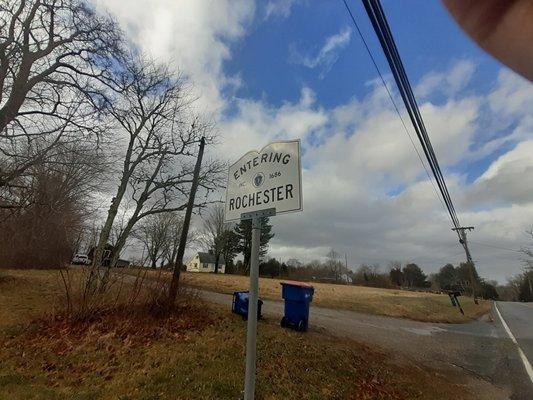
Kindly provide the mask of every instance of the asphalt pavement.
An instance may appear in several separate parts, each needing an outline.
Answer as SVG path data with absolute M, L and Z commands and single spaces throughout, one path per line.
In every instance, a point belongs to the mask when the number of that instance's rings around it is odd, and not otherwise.
M 533 400 L 533 384 L 525 368 L 516 343 L 511 340 L 494 307 L 491 313 L 476 321 L 463 324 L 426 323 L 404 319 L 370 315 L 344 310 L 337 310 L 312 306 L 310 313 L 310 329 L 335 336 L 354 339 L 384 350 L 392 357 L 414 361 L 418 367 L 428 366 L 453 372 L 461 376 L 469 387 L 476 392 L 478 399 Z M 533 361 L 533 306 L 519 303 L 503 303 L 498 302 L 497 306 L 516 338 L 518 344 L 528 359 Z M 283 302 L 266 300 L 262 309 L 267 319 L 279 320 L 283 314 Z M 206 300 L 231 307 L 231 295 L 198 290 L 200 297 Z

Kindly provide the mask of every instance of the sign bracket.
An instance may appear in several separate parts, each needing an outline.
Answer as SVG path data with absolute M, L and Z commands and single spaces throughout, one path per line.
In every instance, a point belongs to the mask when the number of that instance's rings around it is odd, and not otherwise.
M 252 220 L 257 219 L 264 217 L 268 217 L 275 216 L 276 214 L 276 208 L 271 208 L 267 209 L 244 213 L 241 214 L 241 220 L 245 220 L 252 219 Z

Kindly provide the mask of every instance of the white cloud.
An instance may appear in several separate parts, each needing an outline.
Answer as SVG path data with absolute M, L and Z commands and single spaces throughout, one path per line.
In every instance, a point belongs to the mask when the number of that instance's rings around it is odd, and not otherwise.
M 280 17 L 285 18 L 289 17 L 291 10 L 294 5 L 301 0 L 269 0 L 265 8 L 265 19 L 276 17 Z
M 529 110 L 533 110 L 533 86 L 530 82 L 506 69 L 501 69 L 495 82 L 493 89 L 483 99 L 484 108 L 478 118 L 484 122 L 479 136 L 475 142 L 479 144 L 473 151 L 471 157 L 479 159 L 497 151 L 503 146 L 530 139 L 533 131 L 533 113 Z
M 415 95 L 418 97 L 426 97 L 432 93 L 435 92 L 443 93 L 448 96 L 454 96 L 469 83 L 475 71 L 475 64 L 469 60 L 460 60 L 454 64 L 451 68 L 445 71 L 433 71 L 425 75 L 415 87 Z
M 263 102 L 244 100 L 238 102 L 238 113 L 222 125 L 227 140 L 222 150 L 236 158 L 246 150 L 260 147 L 272 140 L 299 137 L 303 145 L 303 187 L 304 209 L 303 213 L 276 217 L 274 221 L 275 236 L 270 254 L 285 259 L 296 257 L 307 261 L 324 256 L 331 247 L 347 255 L 350 265 L 379 262 L 383 265 L 394 259 L 417 262 L 428 271 L 434 271 L 446 263 L 464 261 L 464 256 L 446 213 L 429 182 L 396 114 L 381 87 L 373 85 L 370 93 L 362 99 L 355 98 L 331 110 L 321 107 L 312 91 L 305 87 L 298 102 L 285 104 L 276 109 Z M 512 151 L 493 161 L 487 171 L 473 183 L 467 184 L 462 175 L 445 173 L 448 186 L 462 222 L 477 226 L 471 240 L 518 249 L 523 243 L 522 232 L 533 224 L 533 193 L 529 190 L 533 185 L 525 174 L 531 175 L 531 144 L 524 139 Z M 492 132 L 480 131 L 480 116 L 491 100 L 484 92 L 466 96 L 457 93 L 446 102 L 438 105 L 422 100 L 420 108 L 442 168 L 446 168 L 480 156 L 471 148 L 475 140 L 490 139 Z M 473 252 L 481 275 L 503 281 L 505 277 L 520 270 L 521 264 L 518 254 L 472 244 Z M 506 86 L 507 96 L 517 96 L 522 86 L 515 86 L 516 92 Z M 503 90 L 504 81 L 498 81 L 494 90 Z M 514 116 L 520 121 L 526 110 Z M 398 192 L 393 197 L 389 191 Z
M 341 51 L 350 43 L 352 31 L 350 27 L 346 27 L 342 29 L 338 33 L 326 38 L 325 43 L 315 56 L 306 55 L 301 53 L 293 43 L 290 48 L 290 61 L 296 64 L 300 64 L 306 67 L 311 68 L 321 67 L 321 71 L 320 78 L 324 77 L 329 71 L 338 59 Z
M 493 203 L 497 205 L 508 204 L 527 204 L 532 202 L 533 198 L 532 192 L 533 184 L 533 132 L 532 130 L 531 140 L 526 140 L 519 143 L 515 148 L 496 159 L 482 175 L 474 182 L 470 189 L 470 201 L 474 204 L 489 204 Z M 533 219 L 531 223 L 533 226 Z
M 314 93 L 308 88 L 304 87 L 301 92 L 300 100 L 296 104 L 287 103 L 278 108 L 271 107 L 262 102 L 241 99 L 236 102 L 238 110 L 237 114 L 228 119 L 220 121 L 219 128 L 221 135 L 221 142 L 220 151 L 227 160 L 234 160 L 240 157 L 244 149 L 259 149 L 271 141 L 289 138 L 300 138 L 305 140 L 314 132 L 324 126 L 327 121 L 328 117 L 320 107 L 315 104 Z
M 194 83 L 194 94 L 199 97 L 197 108 L 210 113 L 219 113 L 225 106 L 225 102 L 220 93 L 224 87 L 239 84 L 238 77 L 225 76 L 222 63 L 231 57 L 230 45 L 244 36 L 247 27 L 251 22 L 255 12 L 254 2 L 247 0 L 222 0 L 212 1 L 184 0 L 177 2 L 173 0 L 152 0 L 148 2 L 141 0 L 93 0 L 96 4 L 104 7 L 115 16 L 130 39 L 144 52 L 163 62 L 170 62 Z
M 194 82 L 196 94 L 200 96 L 199 107 L 215 115 L 222 136 L 218 151 L 222 158 L 234 160 L 250 149 L 259 148 L 275 139 L 301 138 L 304 152 L 303 166 L 304 212 L 273 218 L 275 236 L 271 250 L 271 255 L 307 260 L 323 256 L 330 247 L 347 254 L 350 265 L 378 262 L 383 265 L 393 259 L 417 261 L 429 272 L 447 263 L 465 260 L 447 217 L 410 144 L 384 90 L 375 82 L 369 82 L 369 94 L 330 109 L 322 107 L 311 88 L 303 87 L 299 100 L 275 107 L 263 101 L 240 99 L 231 102 L 237 110 L 230 115 L 223 114 L 229 102 L 222 94 L 225 88 L 241 84 L 239 76 L 227 76 L 222 64 L 232 56 L 231 45 L 243 39 L 255 13 L 254 3 L 246 0 L 189 1 L 153 0 L 149 5 L 143 0 L 94 0 L 114 13 L 133 42 L 163 61 L 171 61 Z M 517 256 L 489 248 L 476 247 L 475 241 L 516 248 L 523 244 L 522 232 L 533 224 L 533 195 L 526 189 L 531 187 L 531 141 L 533 137 L 533 86 L 502 69 L 491 93 L 472 93 L 465 97 L 464 92 L 475 69 L 471 61 L 461 60 L 445 71 L 430 72 L 416 87 L 421 109 L 442 168 L 489 155 L 504 143 L 516 143 L 512 150 L 496 159 L 474 183 L 466 184 L 464 175 L 445 173 L 451 194 L 459 208 L 461 220 L 477 227 L 471 235 L 473 255 L 483 276 L 501 279 L 518 271 L 521 265 Z M 327 39 L 314 56 L 302 55 L 293 48 L 294 61 L 327 73 L 350 41 L 351 31 L 347 27 Z M 293 2 L 270 2 L 270 16 L 287 17 Z M 442 105 L 428 103 L 426 96 L 436 90 L 448 98 Z M 486 110 L 495 115 L 495 122 L 485 129 L 480 120 L 487 120 Z M 484 143 L 480 148 L 471 148 L 478 143 Z

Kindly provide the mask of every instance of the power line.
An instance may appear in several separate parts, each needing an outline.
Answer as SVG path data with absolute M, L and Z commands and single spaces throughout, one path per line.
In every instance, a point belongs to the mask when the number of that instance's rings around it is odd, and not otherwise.
M 371 0 L 363 0 L 364 6 L 383 50 L 392 72 L 414 128 L 441 193 L 455 228 L 460 226 L 458 218 L 439 164 L 429 137 L 417 103 L 400 57 L 387 21 L 379 1 Z
M 513 249 L 501 246 L 483 243 L 475 241 L 471 241 L 470 239 L 470 243 L 472 243 L 483 246 L 503 250 L 514 252 L 522 253 L 522 251 L 521 250 Z
M 362 0 L 365 9 L 384 53 L 413 126 L 425 155 L 436 181 L 453 225 L 452 230 L 456 231 L 460 243 L 464 249 L 470 269 L 471 287 L 474 302 L 478 304 L 475 291 L 474 272 L 474 266 L 468 246 L 466 232 L 474 229 L 474 227 L 462 227 L 458 217 L 445 180 L 419 108 L 396 45 L 384 11 L 379 0 Z M 353 16 L 345 0 L 343 0 L 353 20 Z
M 383 86 L 384 87 L 393 106 L 410 141 L 413 148 L 416 153 L 419 160 L 424 169 L 429 180 L 438 199 L 447 212 L 447 208 L 438 192 L 434 182 L 419 152 L 409 131 L 394 99 L 379 68 L 375 59 L 360 29 L 350 8 L 345 0 L 342 0 L 359 35 L 370 58 L 379 76 Z M 451 219 L 451 220 L 453 224 L 453 219 Z

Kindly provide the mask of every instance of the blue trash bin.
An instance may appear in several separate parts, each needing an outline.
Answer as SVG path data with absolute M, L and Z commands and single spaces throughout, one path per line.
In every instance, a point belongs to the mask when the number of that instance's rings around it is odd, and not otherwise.
M 281 283 L 282 287 L 282 297 L 285 301 L 284 310 L 284 316 L 281 321 L 281 326 L 291 328 L 300 331 L 307 331 L 309 318 L 309 309 L 315 289 L 309 284 L 301 282 L 291 281 L 286 281 Z
M 237 291 L 233 293 L 232 312 L 241 315 L 243 319 L 247 319 L 248 315 L 249 291 Z M 257 315 L 257 319 L 261 319 L 261 310 L 263 302 L 261 299 L 258 299 Z

